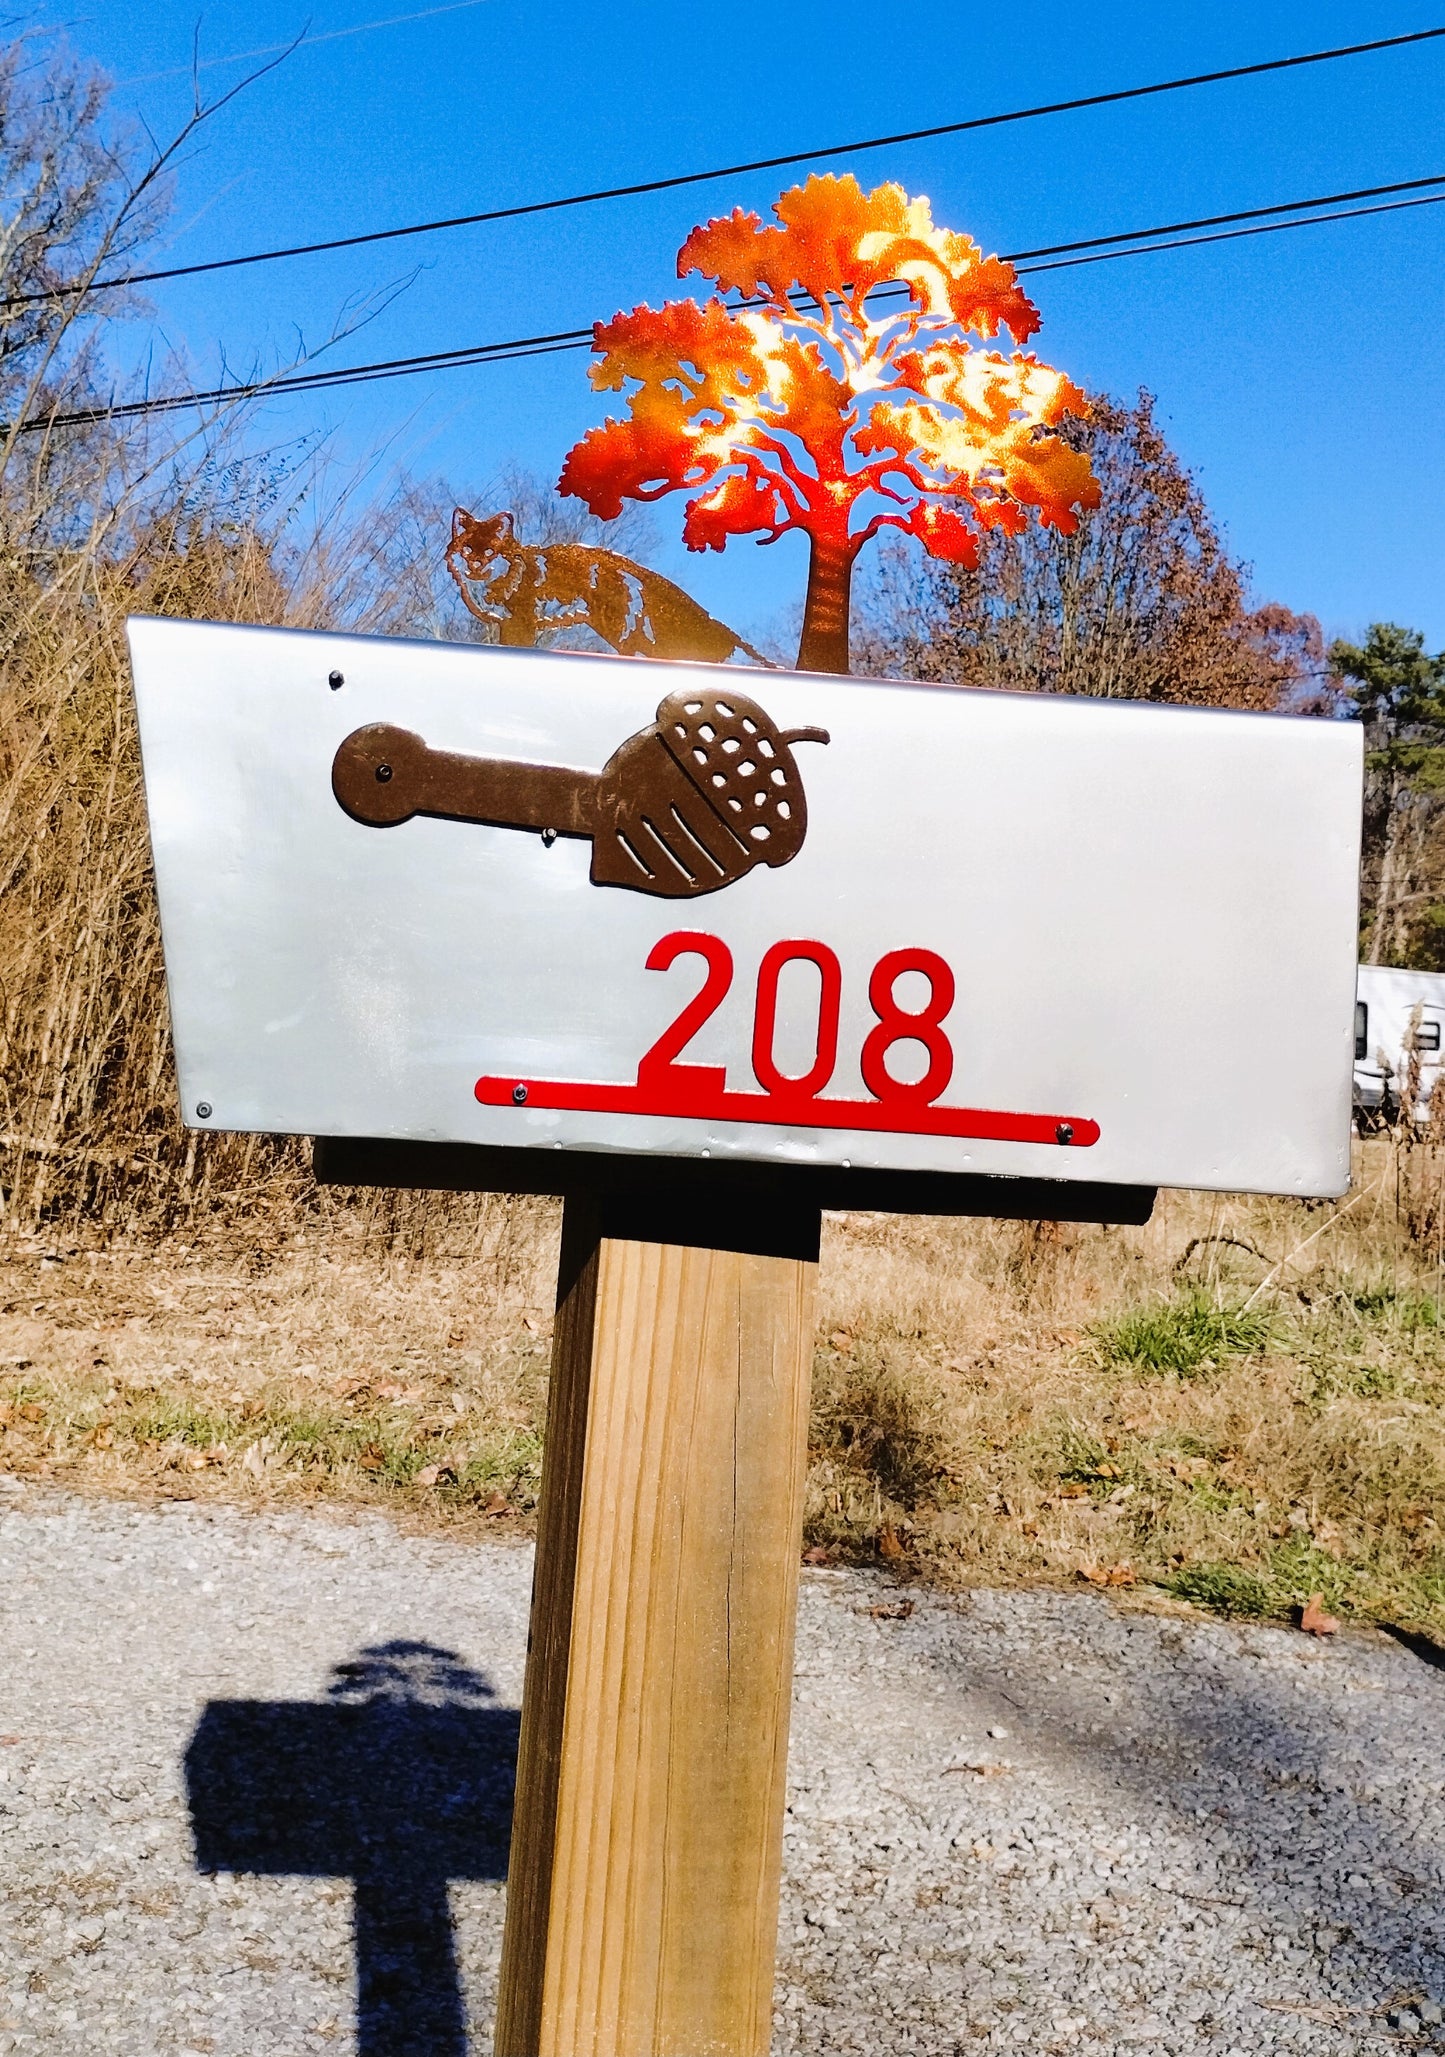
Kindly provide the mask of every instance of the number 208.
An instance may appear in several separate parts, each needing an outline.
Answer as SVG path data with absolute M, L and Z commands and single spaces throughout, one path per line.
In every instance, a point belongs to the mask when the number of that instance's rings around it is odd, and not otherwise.
M 761 958 L 755 994 L 751 1058 L 754 1075 L 765 1092 L 780 1098 L 810 1099 L 822 1094 L 836 1069 L 843 980 L 839 958 L 829 946 L 812 939 L 791 939 L 773 943 Z M 860 1050 L 860 1069 L 867 1091 L 880 1102 L 932 1103 L 946 1090 L 953 1072 L 953 1049 L 943 1026 L 955 999 L 955 978 L 947 962 L 934 951 L 915 947 L 887 951 L 871 969 L 867 995 L 876 1021 Z M 639 1061 L 638 1085 L 722 1084 L 723 1068 L 680 1064 L 676 1060 L 730 992 L 734 977 L 733 955 L 723 939 L 701 931 L 676 931 L 660 939 L 645 960 L 648 970 L 666 971 L 683 955 L 700 955 L 708 967 L 702 987 Z M 810 963 L 819 973 L 820 988 L 814 1058 L 806 1073 L 793 1077 L 779 1070 L 774 1052 L 779 982 L 785 965 Z M 906 1041 L 921 1044 L 929 1060 L 922 1078 L 911 1082 L 898 1081 L 886 1067 L 891 1046 Z M 929 984 L 926 1004 L 914 1011 L 900 1005 L 895 996 L 896 983 L 908 973 L 920 974 Z

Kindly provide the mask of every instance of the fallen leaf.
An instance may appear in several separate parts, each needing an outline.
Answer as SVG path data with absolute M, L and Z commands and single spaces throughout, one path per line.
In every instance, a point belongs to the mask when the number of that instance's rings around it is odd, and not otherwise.
M 385 1465 L 385 1455 L 380 1446 L 373 1442 L 368 1444 L 358 1453 L 357 1462 L 362 1469 L 373 1472 L 383 1469 Z
M 373 1389 L 378 1397 L 385 1400 L 395 1400 L 403 1398 L 407 1389 L 401 1384 L 393 1380 L 385 1380 L 376 1383 Z
M 815 1544 L 804 1551 L 802 1559 L 803 1564 L 818 1565 L 827 1565 L 834 1562 L 834 1552 L 825 1546 Z
M 0 1734 L 0 1746 L 18 1746 L 22 1740 L 20 1735 L 8 1734 Z
M 513 1511 L 511 1504 L 505 1495 L 494 1491 L 482 1506 L 482 1514 L 492 1517 L 508 1515 Z
M 867 1611 L 870 1618 L 877 1620 L 901 1620 L 910 1618 L 916 1610 L 916 1603 L 910 1598 L 893 1603 L 881 1603 L 871 1606 Z
M 447 1338 L 447 1347 L 456 1348 L 462 1346 L 466 1340 L 466 1335 L 464 1331 L 458 1329 L 449 1331 Z
M 23 1404 L 17 1407 L 15 1411 L 22 1420 L 31 1423 L 37 1423 L 44 1420 L 44 1409 L 42 1405 L 33 1402 Z
M 1065 1481 L 1058 1487 L 1058 1498 L 1063 1499 L 1085 1499 L 1089 1497 L 1089 1489 L 1087 1485 L 1078 1481 Z
M 832 1348 L 840 1354 L 847 1355 L 852 1353 L 854 1346 L 854 1340 L 850 1333 L 841 1329 L 832 1333 L 829 1338 L 829 1342 Z
M 1339 1621 L 1323 1612 L 1323 1593 L 1315 1593 L 1310 1596 L 1302 1610 L 1299 1625 L 1303 1632 L 1319 1637 L 1332 1635 L 1339 1630 Z
M 103 1450 L 109 1449 L 114 1445 L 115 1437 L 113 1425 L 105 1422 L 97 1426 L 93 1432 L 91 1440 L 95 1448 Z
M 906 1554 L 904 1547 L 894 1527 L 890 1524 L 885 1524 L 879 1532 L 877 1540 L 877 1549 L 880 1556 L 891 1561 L 901 1560 Z
M 436 1485 L 441 1475 L 442 1467 L 434 1463 L 421 1468 L 415 1476 L 415 1483 L 418 1487 L 429 1488 Z
M 1110 1566 L 1100 1566 L 1089 1564 L 1081 1564 L 1076 1567 L 1076 1576 L 1089 1583 L 1101 1587 L 1126 1587 L 1136 1584 L 1136 1576 L 1131 1564 L 1125 1560 Z

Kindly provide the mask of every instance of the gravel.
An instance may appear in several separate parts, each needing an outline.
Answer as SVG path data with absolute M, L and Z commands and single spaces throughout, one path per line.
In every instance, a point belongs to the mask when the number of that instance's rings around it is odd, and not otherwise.
M 1292 1632 L 1148 1614 L 1106 1597 L 1038 1592 L 903 1596 L 878 1575 L 818 1570 L 803 1580 L 774 2051 L 782 2053 L 1212 2053 L 1445 2050 L 1445 1675 L 1385 1636 L 1348 1633 L 1321 1645 Z M 489 2051 L 531 1559 L 525 1547 L 404 1536 L 379 1519 L 100 1503 L 10 1482 L 0 1497 L 0 2052 L 203 2052 L 250 2057 L 314 2051 L 446 2057 Z

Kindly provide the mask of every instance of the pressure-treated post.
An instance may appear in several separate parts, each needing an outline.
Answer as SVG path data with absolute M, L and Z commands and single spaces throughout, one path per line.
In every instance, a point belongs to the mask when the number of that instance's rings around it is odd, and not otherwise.
M 659 1202 L 646 1209 L 567 1200 L 496 2042 L 499 2057 L 763 2057 L 770 2038 L 818 1232 L 817 1209 L 769 1219 L 766 1210 Z

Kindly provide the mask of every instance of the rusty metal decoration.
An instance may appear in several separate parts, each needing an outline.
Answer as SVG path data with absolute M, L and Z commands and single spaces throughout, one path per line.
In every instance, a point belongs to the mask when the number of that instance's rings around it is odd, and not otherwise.
M 590 430 L 569 450 L 557 485 L 604 521 L 618 518 L 626 500 L 648 504 L 678 490 L 689 495 L 681 535 L 690 551 L 720 550 L 744 535 L 768 546 L 789 530 L 809 537 L 809 572 L 797 669 L 848 672 L 851 577 L 860 551 L 886 527 L 911 535 L 933 559 L 974 569 L 983 532 L 1022 533 L 1032 516 L 1065 536 L 1100 499 L 1087 455 L 1057 430 L 1067 417 L 1089 414 L 1081 388 L 1023 348 L 1041 321 L 1007 259 L 986 256 L 972 239 L 934 223 L 929 201 L 889 181 L 866 193 L 853 175 L 813 175 L 773 203 L 773 223 L 739 207 L 692 230 L 677 254 L 677 277 L 699 274 L 716 288 L 712 296 L 639 306 L 593 325 L 593 390 L 625 399 L 627 413 Z M 1006 328 L 1019 348 L 984 348 Z
M 457 507 L 445 561 L 472 616 L 497 630 L 500 644 L 511 647 L 534 647 L 543 633 L 585 626 L 619 654 L 665 660 L 725 663 L 738 654 L 761 668 L 773 668 L 765 657 L 668 579 L 615 552 L 579 543 L 524 544 L 517 536 L 510 511 L 479 518 Z
M 802 847 L 807 827 L 806 793 L 790 746 L 804 740 L 826 744 L 830 734 L 820 727 L 780 731 L 758 703 L 739 693 L 680 692 L 663 699 L 654 722 L 622 743 L 600 772 L 435 751 L 414 733 L 385 722 L 363 726 L 341 742 L 332 764 L 332 791 L 346 814 L 371 827 L 392 827 L 418 814 L 592 840 L 591 881 L 670 898 L 690 898 L 733 884 L 761 863 L 774 868 L 789 863 Z

